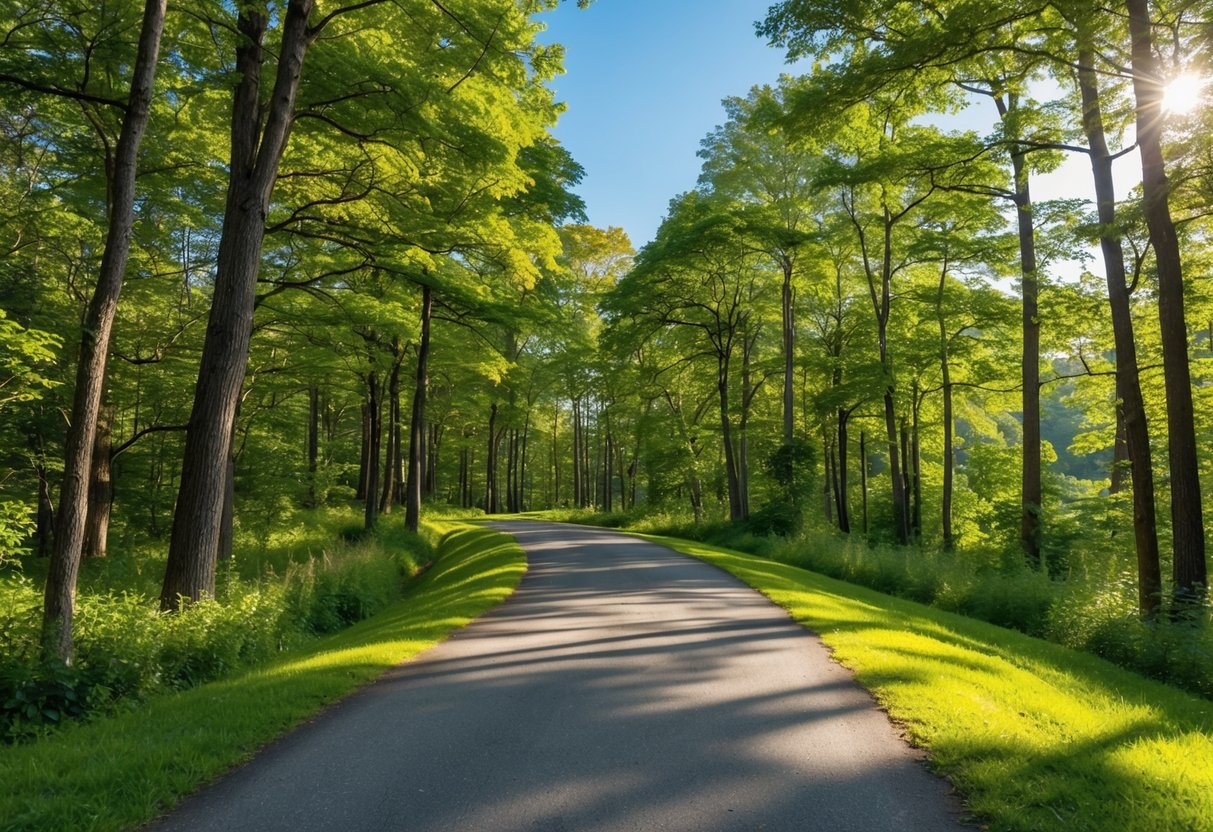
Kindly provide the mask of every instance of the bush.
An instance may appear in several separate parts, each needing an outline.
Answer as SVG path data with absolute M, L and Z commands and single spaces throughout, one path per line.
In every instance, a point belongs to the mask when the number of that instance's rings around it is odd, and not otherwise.
M 1056 577 L 1029 567 L 1018 549 L 975 548 L 959 552 L 900 546 L 845 536 L 831 529 L 807 529 L 788 536 L 780 536 L 780 523 L 786 519 L 780 503 L 774 501 L 741 525 L 720 521 L 695 524 L 686 514 L 664 512 L 630 513 L 629 529 L 698 541 L 756 554 L 836 578 L 1003 626 L 1100 656 L 1127 669 L 1213 699 L 1213 609 L 1208 605 L 1179 613 L 1179 620 L 1141 621 L 1137 615 L 1135 578 L 1124 554 L 1114 570 L 1080 542 L 1068 550 L 1064 569 Z M 581 511 L 576 522 L 597 523 L 598 515 Z
M 175 615 L 159 613 L 154 596 L 138 592 L 81 592 L 73 625 L 76 648 L 72 666 L 38 661 L 42 595 L 29 578 L 14 574 L 0 584 L 0 740 L 14 742 L 38 736 L 69 720 L 168 690 L 182 690 L 263 662 L 308 638 L 338 630 L 377 612 L 401 595 L 406 582 L 434 555 L 431 541 L 390 526 L 355 544 L 339 542 L 338 527 L 330 527 L 327 549 L 317 554 L 298 550 L 285 556 L 255 553 L 265 573 L 253 578 L 240 578 L 233 563 L 219 581 L 218 598 L 194 603 Z M 280 574 L 273 561 L 286 562 Z

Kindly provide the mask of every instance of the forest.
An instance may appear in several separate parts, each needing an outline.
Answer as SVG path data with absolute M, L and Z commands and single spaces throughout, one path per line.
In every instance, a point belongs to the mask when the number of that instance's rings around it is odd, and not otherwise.
M 725 98 L 721 124 L 701 140 L 699 184 L 672 198 L 656 237 L 636 247 L 621 228 L 591 226 L 577 188 L 585 171 L 551 133 L 564 106 L 553 91 L 564 50 L 539 39 L 554 0 L 292 0 L 280 2 L 5 0 L 0 18 L 0 727 L 7 742 L 41 735 L 65 718 L 207 680 L 370 614 L 429 558 L 426 517 L 526 512 L 713 540 L 1078 647 L 1204 696 L 1213 696 L 1205 522 L 1213 492 L 1213 304 L 1209 246 L 1213 115 L 1197 103 L 1210 49 L 1207 3 L 1044 1 L 785 0 L 770 7 L 757 34 L 809 70 Z M 1033 182 L 1077 156 L 1095 198 L 1033 200 Z

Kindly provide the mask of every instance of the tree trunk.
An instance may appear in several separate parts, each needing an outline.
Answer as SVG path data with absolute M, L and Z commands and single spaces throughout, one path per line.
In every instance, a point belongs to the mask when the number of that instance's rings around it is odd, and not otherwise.
M 127 104 L 113 158 L 112 175 L 108 184 L 109 217 L 106 241 L 97 283 L 82 323 L 81 341 L 70 423 L 67 432 L 63 474 L 54 542 L 45 588 L 41 649 L 43 657 L 70 664 L 73 646 L 72 625 L 76 585 L 88 518 L 89 481 L 112 326 L 122 288 L 134 221 L 134 204 L 139 148 L 148 122 L 161 36 L 165 22 L 166 0 L 146 0 Z
M 910 505 L 910 496 L 912 492 L 911 481 L 911 470 L 909 440 L 909 433 L 906 416 L 902 415 L 900 419 L 900 425 L 899 429 L 901 454 L 903 486 L 906 494 L 907 506 L 908 530 L 912 536 L 912 509 Z
M 560 500 L 560 471 L 558 445 L 559 414 L 560 409 L 558 404 L 554 409 L 553 416 L 552 443 L 552 452 L 553 492 L 551 507 L 558 507 Z
M 1110 302 L 1116 356 L 1117 422 L 1116 448 L 1128 457 L 1133 490 L 1135 546 L 1137 557 L 1139 613 L 1146 618 L 1152 618 L 1157 612 L 1162 592 L 1159 546 L 1157 536 L 1153 470 L 1146 413 L 1140 383 L 1136 348 L 1121 238 L 1114 231 L 1116 219 L 1112 158 L 1106 143 L 1093 50 L 1083 48 L 1079 55 L 1079 81 L 1083 102 L 1083 122 L 1088 141 L 1101 231 L 1100 238 Z M 1113 492 L 1119 489 L 1124 467 L 1115 460 L 1112 475 Z
M 405 525 L 408 530 L 415 533 L 419 530 L 422 490 L 422 472 L 421 446 L 425 424 L 425 410 L 428 391 L 428 362 L 430 347 L 430 330 L 432 314 L 432 288 L 427 284 L 422 286 L 421 327 L 417 358 L 417 368 L 409 435 L 410 439 L 406 488 L 406 510 Z M 495 417 L 496 409 L 495 404 L 492 412 Z M 490 436 L 492 433 L 492 425 L 490 421 Z
M 45 464 L 40 460 L 33 465 L 38 484 L 38 497 L 35 524 L 35 533 L 37 540 L 36 556 L 41 557 L 50 557 L 54 544 L 55 511 L 51 495 L 48 472 Z
M 442 424 L 430 424 L 428 430 L 429 440 L 429 451 L 426 457 L 426 469 L 424 494 L 431 496 L 438 494 L 439 484 L 439 467 L 441 446 L 445 429 Z
M 308 425 L 307 448 L 308 492 L 306 508 L 315 508 L 318 503 L 317 483 L 319 440 L 319 414 L 320 410 L 319 389 L 317 385 L 312 385 L 309 390 L 309 418 Z
M 839 529 L 843 532 L 849 534 L 851 530 L 850 521 L 848 470 L 848 452 L 849 444 L 848 429 L 849 415 L 846 410 L 840 408 L 837 412 L 837 480 L 835 486 Z
M 1038 307 L 1038 288 L 1033 211 L 1025 151 L 1018 147 L 1011 157 L 1015 189 L 1014 203 L 1016 210 L 1022 281 L 1022 409 L 1023 426 L 1020 541 L 1029 562 L 1038 568 L 1041 564 L 1041 521 L 1042 489 L 1040 408 L 1040 331 Z M 1005 119 L 1015 105 L 1014 101 L 1008 106 L 998 97 L 999 114 Z
M 367 489 L 364 501 L 364 530 L 368 532 L 374 528 L 377 518 L 377 497 L 379 481 L 379 466 L 382 428 L 381 423 L 381 392 L 377 372 L 373 370 L 367 374 L 367 410 L 369 414 L 369 456 L 367 476 Z
M 897 542 L 905 546 L 909 541 L 907 491 L 905 485 L 904 476 L 900 462 L 900 452 L 898 434 L 898 425 L 892 388 L 888 386 L 884 395 L 884 410 L 890 469 L 890 475 L 894 513 L 895 531 Z
M 1153 51 L 1147 0 L 1127 0 L 1132 48 L 1133 83 L 1136 101 L 1137 137 L 1141 155 L 1143 206 L 1158 270 L 1158 302 L 1161 331 L 1168 426 L 1168 440 L 1173 538 L 1173 579 L 1178 599 L 1185 603 L 1202 593 L 1208 579 L 1188 351 L 1188 331 L 1185 318 L 1182 265 L 1176 230 L 1169 211 L 1169 187 L 1162 150 L 1163 82 Z
M 602 452 L 601 480 L 602 486 L 602 511 L 609 513 L 613 511 L 613 482 L 612 465 L 613 459 L 612 436 L 609 426 L 609 416 L 603 441 Z
M 1113 411 L 1115 419 L 1113 450 L 1113 457 L 1109 472 L 1109 495 L 1116 495 L 1122 493 L 1129 484 L 1126 476 L 1129 472 L 1130 461 L 1128 449 L 1123 403 L 1118 380 Z
M 718 372 L 717 385 L 719 400 L 719 410 L 726 474 L 730 517 L 730 521 L 737 522 L 744 519 L 744 508 L 742 504 L 737 464 L 734 453 L 731 422 L 728 403 L 728 356 L 718 356 Z
M 868 509 L 868 466 L 869 464 L 866 446 L 866 432 L 861 431 L 860 439 L 861 475 L 862 510 L 863 531 L 866 536 L 869 530 Z
M 226 465 L 235 412 L 245 374 L 268 205 L 293 120 L 295 100 L 304 58 L 312 37 L 307 24 L 315 0 L 290 0 L 284 13 L 282 42 L 277 45 L 277 75 L 272 93 L 263 106 L 261 84 L 263 42 L 269 17 L 258 4 L 241 4 L 237 25 L 239 37 L 235 65 L 237 79 L 231 121 L 231 148 L 228 191 L 216 265 L 215 286 L 183 457 L 183 465 L 160 604 L 163 610 L 176 610 L 182 598 L 194 600 L 213 594 Z
M 486 485 L 485 508 L 486 513 L 491 514 L 498 513 L 497 481 L 497 446 L 499 438 L 496 428 L 496 422 L 498 411 L 498 405 L 494 402 L 491 406 L 488 427 L 488 444 L 486 460 Z
M 235 462 L 233 450 L 229 450 L 226 462 L 223 487 L 223 495 L 216 558 L 220 561 L 227 561 L 232 557 L 234 544 L 234 500 Z M 233 423 L 233 436 L 235 432 L 235 423 Z
M 389 379 L 387 399 L 388 410 L 387 443 L 385 453 L 383 485 L 381 491 L 378 512 L 388 515 L 391 511 L 398 489 L 396 458 L 400 455 L 399 446 L 401 439 L 400 386 L 400 370 L 403 362 L 404 352 L 403 346 L 397 340 L 393 345 L 394 359 Z
M 460 508 L 470 508 L 469 493 L 469 485 L 468 480 L 469 468 L 468 449 L 465 447 L 461 447 L 459 457 L 459 478 Z
M 953 446 L 954 419 L 953 410 L 953 391 L 950 372 L 949 341 L 947 326 L 943 309 L 944 293 L 946 285 L 947 261 L 941 270 L 936 299 L 936 313 L 939 331 L 940 345 L 940 361 L 943 402 L 943 474 L 941 505 L 942 546 L 946 550 L 951 550 L 954 545 L 952 522 L 954 481 L 954 468 L 955 454 Z
M 90 558 L 101 558 L 107 555 L 108 532 L 113 501 L 112 464 L 112 425 L 114 414 L 114 406 L 103 399 L 97 421 L 92 458 L 84 541 L 83 556 Z
M 921 476 L 920 425 L 919 417 L 920 403 L 917 380 L 913 385 L 913 404 L 910 449 L 912 474 L 911 480 L 912 484 L 913 509 L 912 514 L 912 531 L 915 539 L 921 541 L 922 533 L 922 491 Z
M 571 399 L 573 421 L 572 428 L 572 468 L 573 506 L 579 509 L 582 505 L 582 493 L 580 467 L 581 427 L 581 410 L 579 397 Z
M 361 451 L 358 482 L 355 496 L 357 500 L 364 500 L 367 494 L 368 480 L 370 468 L 371 434 L 371 415 L 367 404 L 364 400 L 361 407 L 362 426 L 361 435 Z
M 793 440 L 794 386 L 794 338 L 795 334 L 794 313 L 794 300 L 792 283 L 793 265 L 790 259 L 785 257 L 782 264 L 783 270 L 783 278 L 781 302 L 784 375 L 783 396 L 783 443 L 790 446 Z
M 837 486 L 838 482 L 836 464 L 836 458 L 832 440 L 829 436 L 828 428 L 823 424 L 823 509 L 827 522 L 832 524 L 836 523 L 838 502 L 837 497 Z
M 519 469 L 519 512 L 526 511 L 528 506 L 526 481 L 527 471 L 527 459 L 529 436 L 529 429 L 531 414 L 529 404 L 521 435 Z

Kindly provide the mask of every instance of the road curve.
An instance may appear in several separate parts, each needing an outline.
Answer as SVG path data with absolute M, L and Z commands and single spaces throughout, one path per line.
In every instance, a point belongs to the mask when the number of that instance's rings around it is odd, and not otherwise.
M 768 601 L 718 569 L 649 543 L 604 530 L 526 521 L 493 524 L 519 539 L 531 565 L 516 594 L 500 607 L 411 663 L 402 665 L 198 794 L 152 828 L 161 832 L 212 830 L 407 830 L 411 832 L 487 832 L 793 830 L 932 832 L 962 831 L 961 808 L 943 781 L 931 775 L 849 673 L 830 661 L 821 643 Z

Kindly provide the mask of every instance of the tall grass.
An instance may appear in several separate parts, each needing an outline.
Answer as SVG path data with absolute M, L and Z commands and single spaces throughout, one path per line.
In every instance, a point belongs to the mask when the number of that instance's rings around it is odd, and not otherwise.
M 992 548 L 974 548 L 956 551 L 869 543 L 857 535 L 848 537 L 830 529 L 807 529 L 790 538 L 757 535 L 743 525 L 720 520 L 697 524 L 684 513 L 640 510 L 603 515 L 587 510 L 546 512 L 541 515 L 556 520 L 604 526 L 704 542 L 761 556 L 841 580 L 1009 628 L 1100 656 L 1125 668 L 1213 699 L 1213 611 L 1207 606 L 1155 621 L 1142 621 L 1136 613 L 1136 588 L 1131 566 L 1121 554 L 1077 543 L 1068 550 L 1065 570 L 1056 576 L 1029 567 L 1020 553 Z
M 41 613 L 40 562 L 28 563 L 27 574 L 12 569 L 0 577 L 0 739 L 11 742 L 41 736 L 62 723 L 169 690 L 182 690 L 258 664 L 311 638 L 338 631 L 381 610 L 400 597 L 406 584 L 433 556 L 432 542 L 386 520 L 373 536 L 353 535 L 357 526 L 348 512 L 330 511 L 301 516 L 293 527 L 260 540 L 241 538 L 233 561 L 222 566 L 215 598 L 189 605 L 181 614 L 165 615 L 158 612 L 155 561 L 143 554 L 120 554 L 101 563 L 90 563 L 82 578 L 74 626 L 76 649 L 71 667 L 38 660 L 38 641 Z

